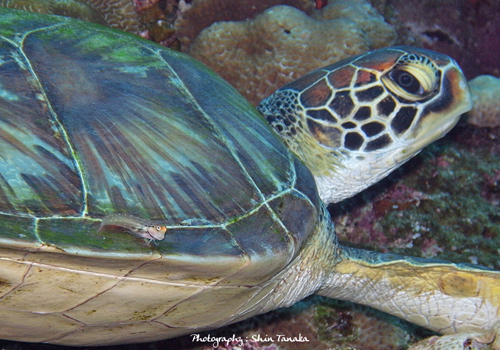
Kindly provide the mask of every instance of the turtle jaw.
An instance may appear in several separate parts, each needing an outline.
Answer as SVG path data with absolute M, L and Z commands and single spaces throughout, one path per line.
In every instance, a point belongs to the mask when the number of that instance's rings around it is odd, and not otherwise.
M 337 203 L 345 199 L 352 197 L 386 177 L 397 168 L 417 154 L 422 149 L 418 147 L 413 147 L 413 144 L 405 142 L 400 142 L 392 144 L 391 148 L 368 153 L 356 151 L 352 151 L 345 155 L 337 155 L 329 159 L 334 166 L 330 166 L 328 173 L 315 174 L 315 178 L 320 196 L 324 203 Z

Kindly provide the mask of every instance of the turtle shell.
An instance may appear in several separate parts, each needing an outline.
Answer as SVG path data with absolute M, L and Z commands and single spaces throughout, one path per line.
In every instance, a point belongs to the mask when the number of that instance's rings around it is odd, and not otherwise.
M 321 206 L 311 174 L 286 148 L 255 109 L 230 86 L 202 64 L 186 56 L 131 35 L 71 19 L 0 9 L 0 272 L 0 338 L 72 344 L 92 344 L 92 325 L 99 324 L 127 326 L 144 322 L 144 330 L 136 326 L 135 331 L 157 335 L 131 338 L 129 333 L 95 341 L 100 344 L 161 339 L 167 327 L 173 335 L 187 332 L 181 327 L 197 328 L 224 322 L 261 290 L 255 286 L 265 284 L 296 257 L 318 223 Z M 98 230 L 105 217 L 118 214 L 165 225 L 168 230 L 165 239 L 151 242 L 119 230 Z M 204 307 L 218 310 L 208 319 L 199 319 Z M 82 332 L 81 339 L 76 336 L 69 340 L 62 335 Z M 135 305 L 128 310 L 119 309 L 126 304 Z M 243 283 L 246 287 L 241 293 L 236 291 Z M 141 281 L 151 289 L 140 289 Z

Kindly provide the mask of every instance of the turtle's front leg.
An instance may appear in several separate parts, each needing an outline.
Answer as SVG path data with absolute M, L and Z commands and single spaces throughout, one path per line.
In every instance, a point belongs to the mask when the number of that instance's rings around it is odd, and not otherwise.
M 341 261 L 335 263 L 322 288 L 317 293 L 322 295 L 368 305 L 434 331 L 446 335 L 442 338 L 434 337 L 420 344 L 413 349 L 438 350 L 461 349 L 459 350 L 491 349 L 500 350 L 500 272 L 477 266 L 466 264 L 454 264 L 443 261 L 399 256 L 392 254 L 385 254 L 344 247 Z
M 488 350 L 500 350 L 500 325 L 497 325 L 495 330 L 486 331 L 483 333 L 468 333 L 470 334 L 463 333 L 441 336 L 434 336 L 423 340 L 411 346 L 408 350 Z

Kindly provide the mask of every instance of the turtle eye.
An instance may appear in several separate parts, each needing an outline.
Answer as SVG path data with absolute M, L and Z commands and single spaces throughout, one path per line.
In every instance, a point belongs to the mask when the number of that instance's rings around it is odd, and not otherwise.
M 408 72 L 403 70 L 398 69 L 389 73 L 390 77 L 397 85 L 407 92 L 411 94 L 417 95 L 421 95 L 423 92 L 423 88 L 420 83 L 413 75 Z
M 419 101 L 427 98 L 436 93 L 439 86 L 440 78 L 439 72 L 432 62 L 427 57 L 414 54 L 408 54 L 401 57 L 393 68 L 382 77 L 382 81 L 387 88 L 396 96 L 409 101 Z

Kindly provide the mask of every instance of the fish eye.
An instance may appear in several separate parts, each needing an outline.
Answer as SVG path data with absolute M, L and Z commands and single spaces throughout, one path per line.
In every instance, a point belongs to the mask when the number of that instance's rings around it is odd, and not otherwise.
M 166 233 L 167 229 L 166 226 L 162 225 L 158 225 L 153 228 L 158 232 L 163 234 Z
M 163 225 L 150 225 L 152 226 L 148 226 L 146 230 L 146 234 L 152 239 L 157 240 L 163 240 L 167 231 L 167 227 Z

